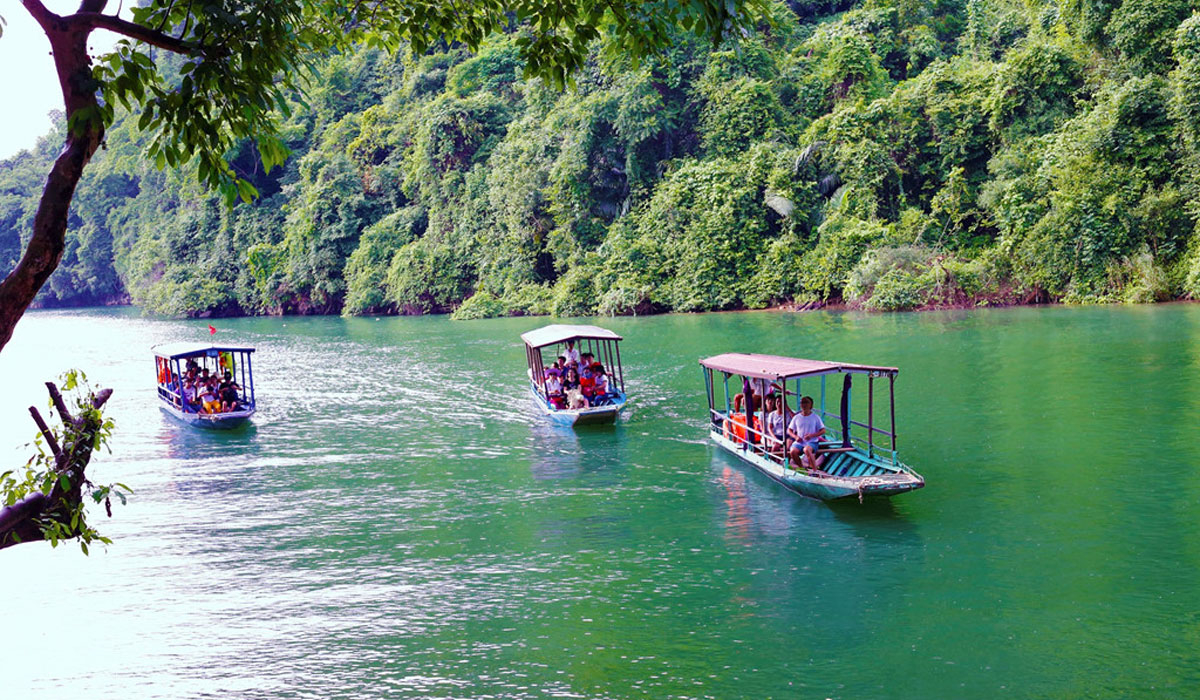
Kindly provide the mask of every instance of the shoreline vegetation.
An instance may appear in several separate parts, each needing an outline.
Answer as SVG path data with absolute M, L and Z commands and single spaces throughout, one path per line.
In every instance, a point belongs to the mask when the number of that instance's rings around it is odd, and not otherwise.
M 1186 0 L 1057 3 L 1050 0 L 794 0 L 770 3 L 773 19 L 735 46 L 711 46 L 681 31 L 666 54 L 634 65 L 599 39 L 570 91 L 561 92 L 525 75 L 517 47 L 522 29 L 492 37 L 475 53 L 443 44 L 416 58 L 368 48 L 316 58 L 321 74 L 305 102 L 295 97 L 277 117 L 291 155 L 283 167 L 264 172 L 254 142 L 241 142 L 227 158 L 262 196 L 231 207 L 197 182 L 195 164 L 162 171 L 147 163 L 137 115 L 119 114 L 76 192 L 63 260 L 34 305 L 39 309 L 129 303 L 168 316 L 451 314 L 456 320 L 519 315 L 592 316 L 781 308 L 855 308 L 882 311 L 1053 303 L 1146 303 L 1200 297 L 1200 16 Z M 62 140 L 61 126 L 32 149 L 0 162 L 0 270 L 12 269 L 27 237 L 45 173 Z M 164 55 L 154 59 L 169 69 L 182 59 Z

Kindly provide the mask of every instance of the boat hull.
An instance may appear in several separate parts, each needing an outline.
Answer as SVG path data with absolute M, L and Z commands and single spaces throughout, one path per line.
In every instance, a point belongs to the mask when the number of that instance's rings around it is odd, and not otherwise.
M 246 425 L 254 413 L 254 409 L 217 414 L 206 414 L 184 413 L 174 406 L 160 403 L 160 409 L 177 421 L 192 427 L 209 430 L 232 430 Z
M 616 421 L 627 400 L 623 394 L 616 394 L 619 398 L 609 405 L 572 410 L 568 409 L 556 409 L 544 399 L 535 389 L 531 387 L 531 393 L 535 402 L 549 420 L 559 425 L 571 427 L 585 425 L 594 425 L 611 424 Z
M 830 471 L 819 474 L 811 474 L 782 465 L 727 438 L 719 431 L 712 430 L 709 436 L 722 448 L 758 469 L 786 487 L 803 495 L 825 501 L 853 498 L 860 499 L 889 497 L 924 487 L 924 479 L 907 467 L 869 456 L 860 450 L 828 456 L 824 468 Z M 854 475 L 859 471 L 872 473 Z

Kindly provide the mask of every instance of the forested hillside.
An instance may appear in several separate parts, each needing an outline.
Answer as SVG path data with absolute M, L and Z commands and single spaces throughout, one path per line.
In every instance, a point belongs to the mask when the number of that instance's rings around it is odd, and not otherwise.
M 774 21 L 735 46 L 711 47 L 681 32 L 669 54 L 634 66 L 601 43 L 566 93 L 524 77 L 513 34 L 495 36 L 476 54 L 445 46 L 417 59 L 371 50 L 322 58 L 315 88 L 280 118 L 292 156 L 285 167 L 263 173 L 254 144 L 246 143 L 229 160 L 262 194 L 258 200 L 229 207 L 185 169 L 159 169 L 145 159 L 136 114 L 115 123 L 76 195 L 66 257 L 40 299 L 46 305 L 131 302 L 164 314 L 387 313 L 454 312 L 460 319 L 507 314 L 589 315 L 758 308 L 782 302 L 844 300 L 875 309 L 1042 301 L 1141 302 L 1200 295 L 1200 13 L 1200 3 L 1181 0 L 799 0 L 775 5 Z M 52 132 L 34 150 L 0 163 L 0 269 L 12 269 L 26 237 L 42 180 L 62 138 Z

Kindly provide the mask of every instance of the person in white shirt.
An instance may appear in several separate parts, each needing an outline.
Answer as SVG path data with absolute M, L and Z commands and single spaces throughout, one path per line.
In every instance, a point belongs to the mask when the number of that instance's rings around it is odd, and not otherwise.
M 807 468 L 816 471 L 819 467 L 818 459 L 816 453 L 820 440 L 825 434 L 826 430 L 820 417 L 812 411 L 813 401 L 811 397 L 806 396 L 801 399 L 800 405 L 801 411 L 794 416 L 788 426 L 788 434 L 795 442 L 791 445 L 790 456 L 793 462 L 800 468 L 805 468 L 803 458 L 807 460 Z
M 555 370 L 551 369 L 546 371 L 545 388 L 547 399 L 558 408 L 563 408 L 562 384 L 559 378 L 559 373 Z
M 609 392 L 609 384 L 604 366 L 597 362 L 593 367 L 594 391 L 594 395 L 598 397 L 603 396 Z
M 582 359 L 579 351 L 575 346 L 575 340 L 568 340 L 566 343 L 566 350 L 563 356 L 565 359 L 568 367 L 573 365 L 577 367 Z
M 782 453 L 787 420 L 785 414 L 786 406 L 777 395 L 768 394 L 765 398 L 767 414 L 767 432 L 769 439 L 768 445 L 773 452 Z
M 195 409 L 196 405 L 196 396 L 194 387 L 191 379 L 185 379 L 183 383 L 182 394 L 183 406 L 185 411 L 191 411 Z

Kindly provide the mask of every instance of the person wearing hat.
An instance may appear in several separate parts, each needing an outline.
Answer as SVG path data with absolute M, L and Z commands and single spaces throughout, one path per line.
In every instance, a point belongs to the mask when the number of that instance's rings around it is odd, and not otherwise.
M 562 384 L 559 378 L 560 372 L 556 368 L 552 367 L 546 370 L 545 387 L 547 398 L 556 408 L 560 409 L 565 406 Z

